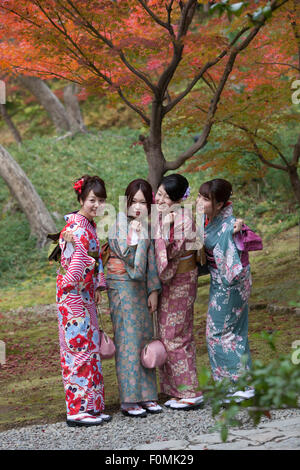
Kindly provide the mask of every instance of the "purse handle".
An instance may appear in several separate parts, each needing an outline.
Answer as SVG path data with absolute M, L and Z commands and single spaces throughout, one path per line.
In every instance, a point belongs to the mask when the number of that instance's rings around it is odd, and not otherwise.
M 159 335 L 158 334 L 158 323 L 157 314 L 157 310 L 155 310 L 152 315 L 153 325 L 153 340 L 160 339 Z
M 103 331 L 104 331 L 103 322 L 102 313 L 100 307 L 99 303 L 98 305 L 97 303 L 96 306 L 98 314 L 100 326 L 100 330 Z

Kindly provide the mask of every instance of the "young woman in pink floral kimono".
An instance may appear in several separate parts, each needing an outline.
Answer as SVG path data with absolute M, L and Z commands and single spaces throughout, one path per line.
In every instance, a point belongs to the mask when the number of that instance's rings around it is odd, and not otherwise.
M 196 349 L 193 334 L 193 322 L 194 306 L 197 290 L 197 270 L 195 257 L 196 253 L 189 245 L 193 247 L 196 237 L 195 224 L 190 211 L 181 207 L 179 203 L 189 195 L 189 185 L 186 178 L 178 174 L 173 174 L 163 178 L 155 196 L 155 200 L 159 216 L 156 224 L 155 243 L 155 251 L 157 268 L 162 285 L 162 292 L 159 299 L 158 318 L 160 336 L 167 350 L 168 356 L 166 363 L 159 370 L 161 391 L 171 398 L 164 404 L 172 409 L 182 409 L 189 410 L 202 406 L 203 398 L 201 391 L 197 391 L 198 385 L 196 366 Z
M 58 272 L 56 297 L 58 316 L 61 364 L 67 412 L 67 425 L 72 426 L 95 426 L 111 419 L 109 415 L 103 414 L 104 406 L 104 388 L 102 370 L 99 350 L 100 346 L 100 337 L 95 303 L 100 301 L 100 291 L 106 288 L 100 252 L 100 248 L 94 218 L 106 199 L 106 192 L 103 180 L 96 176 L 84 175 L 73 185 L 81 206 L 80 210 L 65 216 L 66 224 L 60 235 L 59 243 L 61 250 L 61 265 Z

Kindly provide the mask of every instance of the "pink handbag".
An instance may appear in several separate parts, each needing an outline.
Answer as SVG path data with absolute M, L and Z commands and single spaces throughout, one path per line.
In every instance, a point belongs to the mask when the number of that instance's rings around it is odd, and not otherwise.
M 146 368 L 150 368 L 151 369 L 157 367 L 161 367 L 165 362 L 167 358 L 167 353 L 164 345 L 161 340 L 157 336 L 157 312 L 153 312 L 153 318 L 154 336 L 150 342 L 145 345 L 141 352 L 141 361 L 142 365 Z
M 102 315 L 99 306 L 97 306 L 97 309 L 99 314 L 99 318 L 101 326 L 100 333 L 100 355 L 101 359 L 111 359 L 115 354 L 116 349 L 113 341 L 104 331 L 103 326 Z
M 115 354 L 116 349 L 113 340 L 102 330 L 100 330 L 100 357 L 103 359 L 111 359 Z

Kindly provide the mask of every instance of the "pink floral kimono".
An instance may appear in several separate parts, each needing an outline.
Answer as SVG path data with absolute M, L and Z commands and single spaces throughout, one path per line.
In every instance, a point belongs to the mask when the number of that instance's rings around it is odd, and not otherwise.
M 161 392 L 172 397 L 183 398 L 191 398 L 201 395 L 197 390 L 198 384 L 196 368 L 196 349 L 193 336 L 193 312 L 197 291 L 197 269 L 195 263 L 195 251 L 191 250 L 189 246 L 196 239 L 195 225 L 191 214 L 181 209 L 175 213 L 175 221 L 168 238 L 162 237 L 161 223 L 157 223 L 155 246 L 156 261 L 158 272 L 162 285 L 162 291 L 159 302 L 158 313 L 159 332 L 162 340 L 167 350 L 168 356 L 166 363 L 159 369 Z M 183 261 L 186 266 L 182 269 Z

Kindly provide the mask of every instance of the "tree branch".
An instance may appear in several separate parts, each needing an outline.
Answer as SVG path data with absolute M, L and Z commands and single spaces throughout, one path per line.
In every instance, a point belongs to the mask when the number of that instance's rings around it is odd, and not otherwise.
M 258 134 L 253 132 L 245 126 L 240 125 L 228 120 L 225 122 L 228 123 L 234 127 L 238 128 L 246 133 L 248 137 L 252 137 L 254 139 L 256 138 L 266 143 L 275 150 L 286 165 L 289 168 L 290 164 L 279 148 L 272 142 L 268 139 L 258 135 Z
M 154 21 L 159 25 L 166 29 L 174 39 L 175 37 L 173 27 L 171 26 L 170 17 L 173 1 L 171 1 L 169 6 L 167 7 L 168 17 L 168 22 L 165 22 L 160 19 L 149 7 L 146 2 L 142 0 L 138 0 L 138 1 L 145 10 Z
M 156 96 L 157 90 L 154 84 L 149 80 L 145 74 L 141 72 L 132 65 L 127 59 L 123 51 L 119 49 L 114 46 L 113 42 L 99 32 L 83 15 L 80 11 L 74 4 L 71 0 L 67 0 L 68 4 L 72 7 L 79 17 L 82 23 L 82 26 L 88 31 L 92 32 L 97 39 L 99 39 L 111 49 L 117 52 L 121 60 L 124 64 L 130 71 L 144 82 Z M 73 13 L 63 5 L 61 5 L 65 10 L 75 18 L 77 17 L 71 14 Z
M 242 29 L 235 37 L 231 44 L 235 44 L 240 37 L 247 31 L 250 29 L 249 35 L 239 44 L 231 47 L 231 51 L 221 79 L 214 96 L 211 102 L 205 125 L 199 139 L 188 149 L 180 155 L 173 161 L 166 161 L 166 170 L 173 170 L 179 168 L 184 162 L 190 158 L 199 150 L 205 146 L 213 123 L 213 119 L 223 90 L 234 65 L 237 55 L 247 47 L 257 34 L 265 23 L 267 18 L 263 18 L 265 19 L 252 28 L 247 27 Z M 169 110 L 185 96 L 193 87 L 204 72 L 203 69 L 209 68 L 207 63 L 198 75 L 199 78 L 196 80 L 194 79 L 185 92 L 180 95 L 180 99 L 176 99 L 169 105 L 164 108 Z M 225 49 L 214 62 L 216 63 L 229 52 Z M 273 11 L 280 7 L 277 4 L 277 0 L 273 0 L 271 7 Z M 289 0 L 283 0 L 280 6 L 287 2 Z M 285 166 L 279 169 L 283 169 L 286 171 Z

